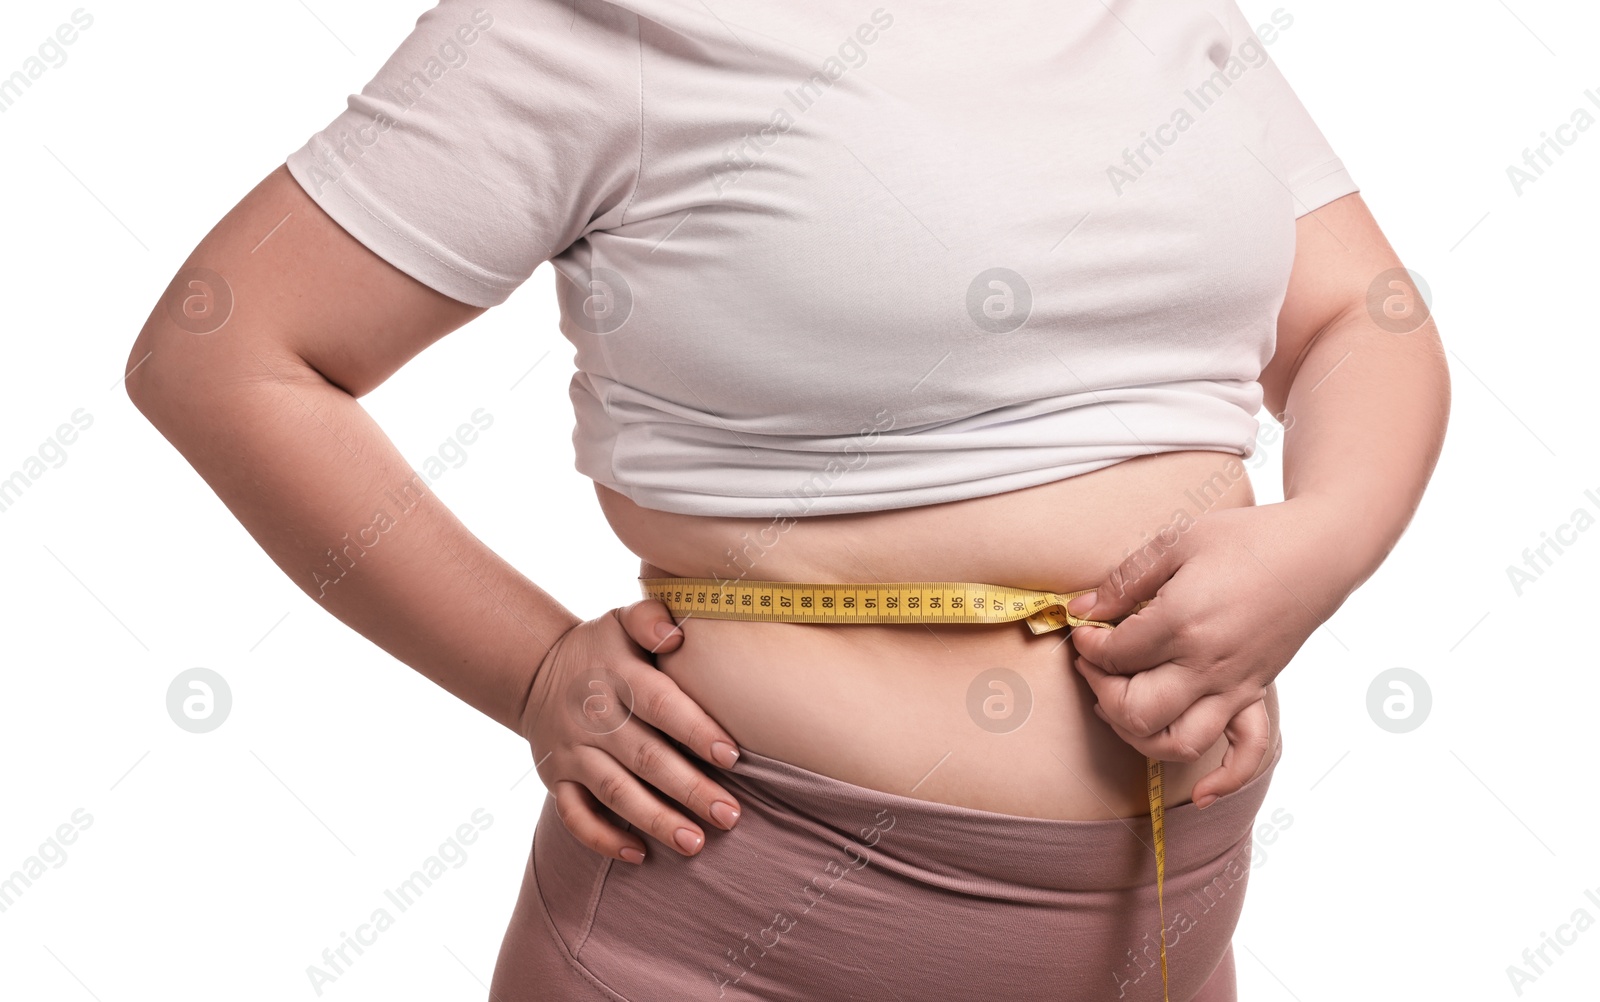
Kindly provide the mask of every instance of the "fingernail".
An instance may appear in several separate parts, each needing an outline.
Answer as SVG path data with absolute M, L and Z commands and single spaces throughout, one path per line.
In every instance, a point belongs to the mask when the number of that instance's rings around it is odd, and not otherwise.
M 711 749 L 713 759 L 725 768 L 732 768 L 739 755 L 738 749 L 726 742 L 718 740 L 713 742 Z
M 639 850 L 630 846 L 624 847 L 620 850 L 620 856 L 626 861 L 635 864 L 641 864 L 644 859 L 644 854 Z
M 703 837 L 690 829 L 680 827 L 675 834 L 675 842 L 687 853 L 691 853 L 697 850 L 703 842 Z
M 714 820 L 725 829 L 731 829 L 739 816 L 739 811 L 733 806 L 721 801 L 716 801 L 711 805 L 710 812 Z
M 664 641 L 678 630 L 675 625 L 663 621 L 656 624 L 654 631 L 658 640 Z
M 1219 798 L 1215 795 L 1206 795 L 1195 801 L 1197 808 L 1202 810 L 1214 803 Z
M 1069 601 L 1067 605 L 1067 611 L 1076 616 L 1082 617 L 1095 607 L 1097 603 L 1097 592 L 1092 590 Z

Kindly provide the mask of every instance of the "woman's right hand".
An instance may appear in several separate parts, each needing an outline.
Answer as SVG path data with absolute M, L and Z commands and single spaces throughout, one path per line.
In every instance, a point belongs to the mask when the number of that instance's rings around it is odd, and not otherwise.
M 537 771 L 555 799 L 558 814 L 573 837 L 601 855 L 642 864 L 647 847 L 637 833 L 623 830 L 600 812 L 602 804 L 634 827 L 688 857 L 705 845 L 704 831 L 673 804 L 658 797 L 657 790 L 719 828 L 730 829 L 740 813 L 737 800 L 665 739 L 668 734 L 704 758 L 730 768 L 738 754 L 736 741 L 652 662 L 653 653 L 673 651 L 684 639 L 666 606 L 657 599 L 645 599 L 574 626 L 555 640 L 537 669 L 521 719 L 521 732 L 530 742 Z M 672 631 L 663 641 L 657 627 Z

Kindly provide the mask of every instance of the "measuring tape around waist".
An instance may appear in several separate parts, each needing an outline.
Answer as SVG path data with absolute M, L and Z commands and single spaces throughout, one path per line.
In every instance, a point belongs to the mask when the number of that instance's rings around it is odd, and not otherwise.
M 1024 621 L 1035 635 L 1081 625 L 1114 627 L 1116 623 L 1085 619 L 1066 612 L 1069 600 L 1092 589 L 1058 593 L 976 583 L 923 581 L 858 584 L 728 580 L 709 578 L 662 577 L 639 579 L 644 597 L 661 600 L 677 618 L 834 624 L 906 624 L 955 625 Z M 1147 756 L 1147 789 L 1157 874 L 1160 956 L 1164 1001 L 1169 997 L 1164 908 L 1165 833 L 1161 761 Z M 1134 613 L 1149 604 L 1146 600 L 1135 606 Z
M 1066 612 L 1067 601 L 1092 589 L 1058 593 L 965 582 L 898 582 L 871 584 L 840 584 L 663 577 L 639 579 L 645 597 L 662 600 L 674 614 L 733 620 L 842 624 L 846 623 L 971 624 L 1010 622 L 1023 619 L 1035 635 L 1081 625 L 1114 626 L 1110 622 L 1088 620 Z

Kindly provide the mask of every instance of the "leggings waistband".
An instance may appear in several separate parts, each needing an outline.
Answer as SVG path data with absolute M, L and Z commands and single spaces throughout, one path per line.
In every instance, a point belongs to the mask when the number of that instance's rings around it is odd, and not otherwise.
M 739 797 L 742 811 L 758 810 L 774 821 L 850 846 L 878 866 L 917 881 L 954 891 L 1019 902 L 1059 905 L 1086 891 L 1115 891 L 1155 884 L 1155 860 L 1149 815 L 1099 820 L 1068 820 L 1011 815 L 869 789 L 745 749 L 731 770 L 706 762 L 716 778 Z M 1202 811 L 1191 802 L 1165 809 L 1167 879 L 1212 866 L 1248 834 L 1282 754 L 1281 736 L 1266 770 Z M 1068 771 L 1062 781 L 1078 782 Z

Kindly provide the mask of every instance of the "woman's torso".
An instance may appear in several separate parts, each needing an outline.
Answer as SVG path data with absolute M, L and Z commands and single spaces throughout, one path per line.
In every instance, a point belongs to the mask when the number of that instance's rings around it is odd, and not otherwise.
M 1146 814 L 1143 755 L 1120 740 L 1093 712 L 1094 695 L 1071 661 L 1076 654 L 1065 630 L 1035 635 L 1023 623 L 959 626 L 764 623 L 687 617 L 681 647 L 657 658 L 658 666 L 726 728 L 742 747 L 869 788 L 1004 813 L 1044 817 L 1091 819 Z M 602 508 L 619 539 L 642 558 L 640 576 L 829 582 L 964 581 L 1064 592 L 1095 587 L 1163 530 L 1214 509 L 1254 505 L 1252 486 L 1238 455 L 1210 451 L 1180 451 L 1140 457 L 1079 476 L 1016 491 L 920 507 L 794 519 L 783 529 L 771 519 L 694 516 L 643 508 L 598 484 Z M 1226 743 L 1220 740 L 1198 762 L 1165 764 L 1167 803 L 1186 803 L 1196 780 L 1220 763 Z M 1277 732 L 1276 694 L 1269 689 L 1268 709 Z

